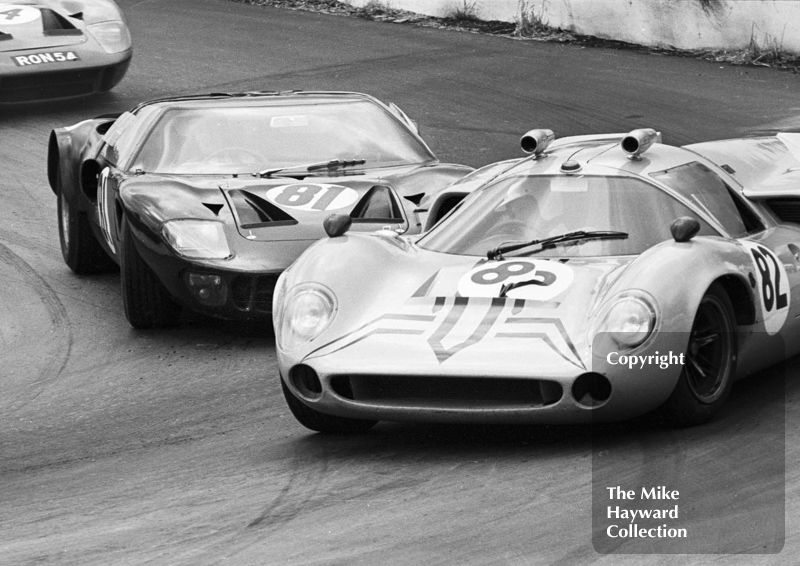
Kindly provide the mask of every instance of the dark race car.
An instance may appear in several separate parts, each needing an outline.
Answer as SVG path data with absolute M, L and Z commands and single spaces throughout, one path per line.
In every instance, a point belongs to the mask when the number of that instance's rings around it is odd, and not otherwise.
M 213 94 L 148 101 L 117 117 L 99 117 L 51 132 L 48 157 L 48 180 L 58 199 L 58 224 L 64 261 L 78 275 L 100 270 L 114 262 L 120 265 L 123 304 L 127 318 L 135 328 L 175 325 L 183 307 L 226 318 L 256 318 L 270 314 L 274 285 L 280 273 L 313 242 L 324 236 L 323 221 L 332 211 L 352 217 L 356 231 L 372 231 L 385 228 L 408 234 L 419 233 L 426 217 L 416 209 L 423 196 L 437 193 L 472 170 L 465 166 L 441 164 L 418 134 L 416 124 L 398 108 L 363 94 L 323 92 Z
M 0 3 L 0 103 L 16 103 L 50 99 L 67 98 L 109 91 L 125 76 L 132 54 L 131 38 L 120 8 L 111 0 L 21 0 L 12 4 Z

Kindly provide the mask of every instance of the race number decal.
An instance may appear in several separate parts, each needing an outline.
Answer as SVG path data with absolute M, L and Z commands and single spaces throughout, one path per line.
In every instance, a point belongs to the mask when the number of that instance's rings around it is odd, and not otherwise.
M 40 18 L 40 11 L 29 6 L 17 5 L 0 4 L 0 28 L 10 25 L 18 25 L 32 22 Z
M 354 190 L 343 186 L 326 184 L 306 183 L 291 184 L 273 188 L 267 191 L 266 198 L 279 206 L 312 211 L 327 211 L 338 210 L 353 205 L 358 199 L 358 193 Z
M 787 274 L 784 266 L 774 252 L 764 246 L 750 242 L 744 242 L 749 252 L 755 268 L 754 273 L 757 283 L 754 290 L 759 298 L 766 331 L 770 334 L 777 334 L 785 323 L 788 313 L 790 301 L 790 290 Z
M 575 273 L 571 268 L 559 262 L 522 259 L 511 259 L 503 261 L 488 261 L 482 262 L 463 275 L 458 284 L 458 292 L 463 297 L 499 297 L 504 286 L 509 289 L 505 295 L 510 298 L 545 301 L 554 297 L 566 290 L 572 282 Z

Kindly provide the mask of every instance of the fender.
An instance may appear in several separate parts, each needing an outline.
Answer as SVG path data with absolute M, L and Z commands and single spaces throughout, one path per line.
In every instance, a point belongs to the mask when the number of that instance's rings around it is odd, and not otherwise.
M 119 198 L 126 216 L 133 226 L 147 233 L 151 237 L 160 240 L 160 231 L 164 222 L 174 219 L 186 218 L 220 220 L 220 215 L 231 215 L 226 205 L 216 214 L 203 205 L 204 201 L 212 200 L 224 204 L 224 200 L 218 188 L 199 189 L 177 180 L 150 175 L 123 178 L 119 186 Z M 153 191 L 153 183 L 158 183 L 162 188 L 158 191 Z
M 53 129 L 50 134 L 48 144 L 47 171 L 48 181 L 52 191 L 57 195 L 59 190 L 63 190 L 68 199 L 75 204 L 81 202 L 77 197 L 80 191 L 81 170 L 84 160 L 95 157 L 102 141 L 102 135 L 116 119 L 112 117 L 101 117 L 80 122 L 72 126 Z
M 285 292 L 289 292 L 297 283 L 304 281 L 316 281 L 326 286 L 337 296 L 338 314 L 324 332 L 309 345 L 292 355 L 301 358 L 310 350 L 325 342 L 327 337 L 342 335 L 384 314 L 387 308 L 387 296 L 401 303 L 407 299 L 441 266 L 441 262 L 432 263 L 421 257 L 434 253 L 420 250 L 395 234 L 378 232 L 374 234 L 348 233 L 338 238 L 325 238 L 311 245 L 282 275 L 280 284 Z M 354 286 L 350 275 L 356 272 L 374 274 L 363 278 Z M 463 258 L 454 255 L 454 260 L 463 262 Z
M 750 325 L 760 322 L 756 307 L 757 298 L 749 281 L 753 270 L 752 261 L 742 246 L 736 242 L 716 237 L 703 236 L 681 243 L 669 240 L 650 248 L 629 264 L 614 283 L 608 288 L 599 304 L 604 303 L 618 293 L 631 288 L 641 289 L 653 296 L 658 303 L 657 307 L 663 317 L 658 323 L 658 332 L 689 332 L 700 301 L 708 288 L 715 282 L 722 283 L 734 306 L 737 326 Z M 663 319 L 664 312 L 670 313 L 670 319 Z

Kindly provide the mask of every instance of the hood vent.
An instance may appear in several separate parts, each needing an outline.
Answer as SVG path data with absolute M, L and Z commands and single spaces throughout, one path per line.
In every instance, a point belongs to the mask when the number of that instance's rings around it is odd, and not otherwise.
M 770 209 L 782 222 L 789 223 L 800 224 L 800 199 L 794 198 L 774 198 L 772 199 L 767 199 L 766 203 Z
M 388 186 L 382 185 L 374 185 L 355 206 L 350 214 L 354 221 L 358 222 L 373 223 L 403 223 L 405 220 L 403 216 L 402 209 L 393 192 Z
M 44 36 L 83 35 L 81 31 L 77 28 L 65 18 L 56 12 L 46 8 L 40 8 L 43 30 Z
M 241 228 L 246 229 L 275 226 L 283 226 L 297 224 L 297 220 L 269 201 L 255 194 L 245 190 L 230 190 L 228 194 L 239 224 Z

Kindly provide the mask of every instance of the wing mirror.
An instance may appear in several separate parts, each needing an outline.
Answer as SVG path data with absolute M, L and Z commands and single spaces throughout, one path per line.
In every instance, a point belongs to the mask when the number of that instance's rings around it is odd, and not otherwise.
M 674 220 L 670 226 L 670 230 L 674 240 L 677 242 L 689 242 L 700 230 L 700 222 L 694 218 L 688 217 L 681 217 Z
M 342 236 L 348 231 L 352 224 L 353 219 L 349 215 L 337 214 L 330 214 L 323 222 L 323 226 L 326 233 L 330 238 L 334 238 Z

